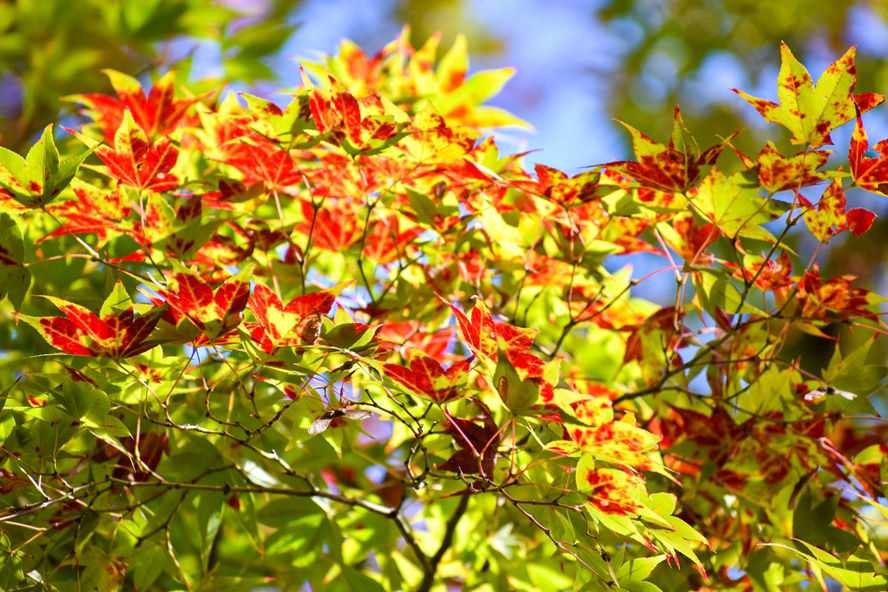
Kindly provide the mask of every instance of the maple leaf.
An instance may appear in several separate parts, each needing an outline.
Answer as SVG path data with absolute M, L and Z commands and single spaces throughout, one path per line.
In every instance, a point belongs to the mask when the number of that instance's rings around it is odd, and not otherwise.
M 294 96 L 294 100 L 283 111 L 273 102 L 245 93 L 238 93 L 249 105 L 249 116 L 236 116 L 232 119 L 244 129 L 234 133 L 242 133 L 247 129 L 256 134 L 247 134 L 253 136 L 257 135 L 271 141 L 278 139 L 292 147 L 306 148 L 315 145 L 320 141 L 320 137 L 313 137 L 315 129 L 311 119 L 308 97 L 303 93 Z
M 624 471 L 613 469 L 599 469 L 585 474 L 578 486 L 587 496 L 587 503 L 606 514 L 626 515 L 635 513 L 643 509 L 643 505 L 634 500 L 632 493 L 635 488 L 643 483 L 641 479 Z
M 250 279 L 255 264 L 250 264 L 235 276 L 231 277 L 214 290 L 194 269 L 187 269 L 173 259 L 174 271 L 166 273 L 170 289 L 156 289 L 157 292 L 169 306 L 163 318 L 176 328 L 178 334 L 187 336 L 186 339 L 196 345 L 215 342 L 219 338 L 233 331 L 243 320 L 242 312 L 246 307 L 250 294 Z M 180 325 L 187 319 L 199 333 L 197 335 Z
M 68 234 L 96 234 L 100 246 L 106 243 L 111 233 L 128 233 L 134 225 L 126 220 L 131 212 L 131 205 L 120 187 L 110 190 L 104 190 L 74 178 L 71 185 L 77 200 L 66 200 L 50 205 L 47 210 L 57 217 L 66 218 L 63 226 L 37 240 L 37 243 Z
M 426 107 L 414 116 L 409 126 L 403 130 L 409 134 L 395 145 L 403 152 L 405 156 L 419 163 L 433 162 L 438 163 L 448 163 L 454 161 L 460 161 L 473 150 L 476 140 L 482 135 L 478 131 L 467 127 L 449 126 L 433 105 L 429 102 Z
M 569 207 L 597 199 L 613 192 L 613 188 L 598 186 L 600 175 L 597 170 L 588 171 L 569 177 L 564 173 L 556 169 L 540 164 L 535 164 L 535 170 L 538 181 L 513 180 L 509 182 L 512 186 L 525 192 L 543 197 L 565 207 Z
M 712 263 L 713 256 L 705 250 L 714 243 L 722 234 L 713 222 L 700 226 L 692 213 L 686 212 L 673 217 L 671 226 L 661 225 L 665 241 L 688 263 L 695 266 L 706 266 Z
M 309 104 L 313 118 L 319 132 L 335 138 L 348 154 L 375 154 L 394 144 L 407 134 L 401 131 L 409 121 L 407 114 L 377 93 L 364 96 L 358 100 L 350 93 L 333 77 L 329 76 L 330 86 L 326 89 L 314 89 L 309 98 Z
M 840 179 L 835 179 L 825 190 L 816 208 L 805 198 L 799 194 L 798 198 L 804 208 L 803 215 L 805 221 L 812 234 L 824 243 L 828 243 L 830 238 L 846 230 L 851 230 L 855 236 L 860 236 L 869 230 L 875 217 L 874 213 L 863 208 L 856 208 L 846 211 L 846 198 Z
M 171 132 L 183 121 L 190 106 L 204 99 L 212 93 L 185 99 L 174 99 L 175 71 L 170 71 L 155 82 L 147 98 L 139 82 L 131 76 L 106 68 L 103 72 L 107 75 L 119 99 L 104 94 L 82 94 L 64 97 L 64 100 L 78 102 L 86 106 L 94 121 L 101 127 L 106 142 L 113 143 L 117 130 L 124 121 L 125 113 L 129 112 L 138 126 L 150 137 L 162 136 Z
M 446 371 L 437 360 L 416 350 L 411 356 L 409 369 L 397 364 L 386 363 L 383 367 L 384 372 L 390 377 L 417 395 L 428 397 L 439 404 L 464 396 L 465 392 L 460 393 L 456 386 L 464 386 L 467 378 L 467 373 L 471 365 L 471 358 L 451 365 Z
M 114 137 L 114 148 L 99 146 L 95 148 L 96 154 L 107 164 L 109 174 L 124 184 L 137 189 L 158 192 L 168 191 L 180 185 L 180 179 L 171 172 L 178 159 L 179 151 L 168 138 L 163 137 L 150 144 L 144 132 L 135 122 L 128 110 Z M 78 134 L 89 146 L 91 141 Z
M 244 323 L 251 332 L 252 337 L 268 354 L 280 346 L 298 346 L 313 343 L 313 339 L 308 339 L 310 332 L 321 330 L 308 325 L 311 323 L 320 323 L 320 316 L 329 313 L 335 301 L 335 297 L 343 289 L 355 281 L 351 280 L 326 289 L 296 297 L 284 306 L 279 298 L 269 288 L 257 283 L 249 300 L 249 307 L 259 323 Z
M 762 225 L 779 218 L 790 206 L 780 201 L 758 195 L 758 184 L 750 183 L 742 171 L 726 177 L 718 168 L 714 168 L 701 184 L 689 193 L 689 198 L 699 212 L 715 224 L 720 231 L 732 239 L 737 236 L 767 241 L 772 243 L 776 240 Z
M 85 356 L 101 356 L 119 359 L 136 355 L 154 348 L 159 343 L 146 341 L 164 312 L 164 307 L 154 307 L 144 314 L 136 316 L 131 300 L 119 280 L 104 303 L 99 316 L 80 305 L 55 297 L 43 296 L 59 308 L 67 317 L 35 317 L 24 315 L 17 316 L 36 329 L 50 345 L 69 354 Z
M 888 196 L 888 140 L 883 140 L 877 143 L 873 148 L 880 155 L 876 158 L 867 157 L 865 154 L 869 146 L 867 136 L 860 117 L 858 116 L 850 144 L 849 153 L 849 160 L 852 176 L 857 186 L 868 191 L 886 196 Z
M 455 417 L 445 410 L 445 414 L 448 420 L 447 432 L 451 434 L 459 450 L 445 462 L 435 467 L 437 470 L 469 474 L 482 474 L 487 480 L 492 480 L 494 476 L 495 460 L 498 453 L 498 448 L 501 438 L 501 433 L 493 419 L 490 410 L 479 400 L 472 398 L 471 401 L 482 410 L 482 416 L 470 419 Z
M 767 100 L 756 98 L 736 89 L 731 89 L 750 103 L 767 121 L 784 126 L 793 133 L 792 142 L 796 144 L 805 144 L 812 149 L 831 144 L 830 132 L 853 118 L 857 114 L 867 111 L 884 102 L 884 96 L 873 93 L 857 95 L 852 94 L 856 81 L 856 69 L 854 61 L 857 46 L 851 47 L 842 57 L 827 68 L 815 86 L 809 73 L 784 43 L 781 47 L 781 66 L 778 78 L 778 94 L 779 104 Z
M 780 191 L 796 189 L 821 182 L 827 178 L 827 174 L 814 172 L 826 164 L 831 151 L 802 151 L 788 159 L 778 152 L 774 144 L 770 140 L 758 155 L 758 163 L 759 181 L 762 186 L 772 193 L 776 193 Z
M 0 192 L 5 197 L 10 197 L 26 208 L 35 208 L 44 207 L 58 197 L 62 190 L 70 184 L 83 160 L 92 153 L 91 149 L 62 162 L 53 137 L 53 127 L 51 123 L 45 129 L 39 141 L 31 147 L 26 158 L 0 146 Z
M 798 313 L 800 317 L 818 319 L 828 319 L 831 312 L 843 319 L 865 318 L 874 321 L 878 318 L 875 313 L 865 307 L 873 306 L 883 299 L 877 295 L 864 289 L 851 287 L 851 282 L 857 277 L 850 275 L 838 276 L 825 281 L 820 278 L 819 267 L 816 263 L 813 268 L 805 273 L 799 283 L 798 297 L 800 304 Z
M 234 167 L 244 176 L 243 181 L 247 186 L 262 181 L 268 191 L 286 192 L 292 187 L 304 182 L 300 168 L 289 151 L 273 143 L 261 138 L 241 136 L 233 139 L 218 147 L 222 155 L 218 161 Z
M 20 310 L 24 299 L 31 282 L 31 274 L 25 263 L 25 244 L 22 232 L 14 218 L 5 212 L 0 214 L 0 299 L 8 296 L 16 311 Z
M 652 462 L 644 453 L 656 448 L 659 438 L 651 433 L 625 421 L 613 421 L 592 427 L 571 427 L 566 430 L 571 440 L 579 450 L 596 458 L 627 469 L 636 469 L 649 470 L 652 466 Z
M 414 240 L 423 232 L 423 228 L 419 226 L 414 226 L 402 232 L 399 231 L 399 218 L 395 214 L 375 221 L 364 243 L 363 255 L 378 264 L 383 265 L 396 260 L 405 255 L 405 247 L 412 244 Z
M 702 152 L 696 142 L 685 127 L 680 114 L 680 109 L 675 107 L 673 131 L 668 147 L 653 141 L 651 138 L 625 123 L 619 122 L 631 132 L 633 139 L 633 150 L 639 162 L 627 161 L 616 161 L 604 165 L 610 172 L 628 176 L 643 187 L 668 192 L 685 192 L 696 184 L 702 176 L 705 167 L 714 165 L 732 136 Z
M 522 352 L 532 346 L 534 338 L 539 331 L 535 329 L 517 327 L 506 323 L 498 323 L 494 322 L 489 312 L 481 301 L 477 301 L 468 317 L 454 305 L 444 301 L 451 309 L 455 315 L 463 337 L 473 352 L 482 360 L 496 362 L 497 358 L 497 351 L 501 349 L 507 352 Z
M 359 241 L 362 233 L 358 214 L 361 204 L 351 200 L 343 200 L 325 200 L 321 208 L 315 209 L 310 201 L 302 200 L 300 204 L 305 221 L 301 222 L 295 226 L 294 231 L 311 237 L 311 245 L 323 249 L 335 252 L 341 252 Z

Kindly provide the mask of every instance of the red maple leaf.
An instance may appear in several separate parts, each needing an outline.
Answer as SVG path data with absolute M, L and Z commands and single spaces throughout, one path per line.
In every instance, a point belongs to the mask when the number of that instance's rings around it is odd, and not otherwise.
M 539 331 L 535 329 L 518 327 L 505 323 L 495 323 L 483 303 L 478 301 L 468 317 L 454 305 L 447 303 L 456 316 L 463 338 L 475 354 L 482 358 L 493 361 L 497 360 L 497 350 L 502 349 L 508 352 L 523 352 L 532 346 L 534 338 Z
M 168 138 L 163 137 L 153 143 L 149 142 L 144 132 L 133 120 L 128 110 L 114 137 L 114 149 L 104 146 L 97 147 L 95 153 L 106 163 L 110 175 L 124 184 L 137 189 L 158 192 L 168 191 L 179 186 L 181 180 L 171 172 L 178 159 L 179 151 Z
M 855 236 L 860 236 L 869 230 L 875 217 L 874 213 L 863 208 L 856 208 L 846 211 L 846 198 L 840 179 L 834 179 L 824 192 L 816 208 L 805 198 L 799 193 L 798 197 L 802 206 L 806 208 L 802 214 L 811 233 L 824 243 L 829 242 L 830 238 L 846 230 L 851 230 Z
M 309 98 L 309 106 L 318 131 L 322 133 L 328 133 L 339 140 L 348 153 L 378 148 L 387 145 L 386 141 L 396 136 L 406 120 L 406 114 L 400 114 L 403 119 L 400 126 L 396 121 L 393 108 L 387 108 L 377 92 L 357 99 L 334 78 L 329 75 L 330 89 L 314 89 Z M 387 143 L 392 144 L 397 137 Z
M 876 158 L 866 157 L 865 154 L 869 146 L 867 136 L 860 115 L 856 120 L 856 126 L 850 142 L 849 159 L 852 176 L 857 186 L 866 190 L 883 195 L 888 196 L 888 139 L 879 142 L 872 148 L 880 155 Z
M 614 190 L 611 186 L 602 188 L 598 185 L 599 175 L 598 171 L 588 171 L 569 177 L 561 171 L 541 164 L 536 164 L 535 169 L 538 181 L 513 180 L 511 186 L 531 194 L 541 196 L 565 207 L 573 206 L 600 198 Z
M 323 249 L 335 252 L 340 252 L 353 245 L 360 240 L 362 231 L 358 215 L 359 204 L 351 200 L 337 199 L 327 199 L 317 211 L 310 202 L 304 200 L 300 202 L 305 220 L 296 225 L 293 232 L 299 232 L 306 236 L 311 236 L 311 245 Z
M 399 220 L 397 216 L 392 215 L 372 223 L 372 229 L 367 236 L 363 252 L 364 256 L 380 265 L 390 263 L 404 256 L 406 247 L 412 244 L 413 240 L 424 231 L 420 226 L 414 226 L 403 232 L 399 232 Z
M 702 176 L 705 167 L 713 166 L 732 136 L 701 153 L 696 143 L 687 131 L 682 121 L 679 108 L 675 107 L 673 132 L 668 147 L 653 141 L 650 137 L 620 121 L 631 132 L 633 139 L 633 149 L 638 161 L 622 161 L 612 162 L 605 165 L 610 172 L 628 176 L 643 187 L 670 192 L 685 192 L 696 184 Z
M 94 120 L 102 129 L 106 142 L 113 143 L 117 131 L 124 119 L 125 113 L 129 112 L 136 123 L 149 137 L 162 136 L 172 132 L 182 121 L 190 106 L 209 95 L 178 99 L 174 99 L 174 87 L 175 71 L 170 71 L 155 83 L 147 97 L 137 80 L 125 74 L 109 69 L 102 71 L 108 76 L 119 99 L 104 94 L 83 94 L 71 96 L 67 99 L 84 104 Z
M 677 241 L 670 240 L 672 235 L 666 235 L 666 239 L 682 258 L 691 265 L 706 266 L 712 263 L 712 255 L 706 252 L 707 248 L 714 243 L 722 235 L 715 223 L 709 223 L 699 227 L 696 218 L 689 212 L 677 215 L 671 222 L 676 234 Z
M 100 245 L 109 239 L 109 234 L 117 232 L 126 233 L 131 230 L 132 224 L 126 220 L 131 212 L 131 205 L 121 189 L 105 190 L 76 180 L 71 186 L 77 199 L 58 202 L 49 205 L 47 209 L 56 216 L 65 219 L 64 225 L 36 241 L 38 243 L 53 238 L 71 233 L 76 234 L 96 234 Z
M 149 350 L 159 343 L 146 341 L 164 312 L 164 307 L 155 307 L 140 316 L 136 314 L 122 283 L 118 281 L 102 308 L 101 317 L 82 306 L 54 297 L 44 296 L 59 308 L 67 317 L 34 317 L 23 315 L 17 316 L 37 330 L 49 344 L 60 350 L 74 355 L 122 358 L 133 356 Z
M 202 333 L 193 340 L 196 345 L 212 342 L 235 329 L 243 319 L 242 311 L 246 308 L 250 294 L 250 277 L 253 267 L 248 267 L 236 276 L 230 278 L 215 289 L 195 272 L 178 266 L 177 270 L 166 275 L 172 290 L 157 289 L 158 294 L 170 305 L 163 318 L 175 326 L 179 326 L 186 318 Z
M 232 166 L 244 176 L 243 181 L 247 186 L 262 181 L 268 191 L 286 192 L 287 188 L 303 183 L 303 177 L 294 157 L 285 149 L 253 133 L 241 135 L 221 145 L 219 149 L 223 156 L 219 161 Z
M 284 306 L 279 298 L 268 288 L 261 284 L 256 284 L 253 294 L 249 299 L 249 307 L 259 323 L 244 323 L 251 332 L 251 336 L 267 353 L 281 346 L 303 346 L 313 341 L 306 338 L 305 327 L 300 327 L 301 323 L 312 320 L 319 321 L 319 317 L 328 313 L 332 308 L 337 294 L 345 287 L 355 282 L 351 280 L 329 288 L 294 298 Z
M 851 287 L 851 282 L 857 277 L 850 275 L 838 276 L 825 281 L 820 280 L 819 267 L 816 263 L 810 271 L 806 272 L 799 283 L 798 298 L 800 302 L 799 315 L 806 318 L 827 319 L 830 312 L 844 319 L 851 319 L 861 317 L 874 321 L 878 320 L 876 314 L 866 308 L 874 305 L 880 300 L 878 296 L 864 289 Z
M 387 363 L 382 368 L 388 376 L 418 395 L 428 397 L 440 404 L 460 397 L 461 393 L 457 390 L 458 386 L 465 384 L 468 371 L 471 365 L 471 358 L 451 365 L 446 371 L 437 360 L 417 351 L 411 356 L 409 369 L 397 364 Z
M 789 158 L 783 156 L 772 142 L 768 142 L 758 155 L 757 162 L 760 185 L 772 193 L 776 193 L 780 191 L 796 189 L 821 182 L 827 178 L 826 173 L 819 173 L 815 171 L 825 165 L 832 151 L 802 151 Z

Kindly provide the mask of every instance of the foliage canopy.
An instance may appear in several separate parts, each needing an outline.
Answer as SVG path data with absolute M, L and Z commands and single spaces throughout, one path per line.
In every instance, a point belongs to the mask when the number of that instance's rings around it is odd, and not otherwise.
M 637 159 L 600 165 L 573 177 L 543 165 L 526 172 L 519 155 L 503 156 L 482 129 L 522 122 L 483 103 L 503 87 L 509 69 L 469 74 L 465 43 L 460 39 L 436 62 L 437 38 L 414 50 L 405 34 L 371 57 L 349 42 L 322 64 L 305 64 L 303 82 L 285 108 L 255 96 L 189 92 L 165 74 L 147 92 L 126 73 L 107 71 L 116 96 L 85 94 L 73 97 L 87 118 L 67 159 L 61 157 L 51 125 L 24 156 L 0 148 L 0 285 L 4 298 L 0 489 L 0 585 L 4 589 L 92 590 L 287 589 L 433 590 L 452 585 L 489 590 L 798 590 L 835 581 L 851 591 L 886 589 L 885 430 L 868 398 L 884 388 L 887 367 L 867 354 L 884 332 L 880 296 L 855 285 L 853 276 L 823 277 L 813 258 L 835 235 L 867 233 L 875 215 L 845 204 L 848 187 L 888 196 L 888 144 L 869 146 L 861 115 L 883 102 L 880 94 L 856 94 L 853 47 L 815 82 L 785 46 L 776 104 L 741 93 L 769 121 L 787 127 L 800 151 L 784 157 L 771 142 L 751 157 L 732 146 L 733 135 L 701 151 L 675 109 L 672 136 L 664 145 L 628 125 Z M 657 258 L 677 288 L 668 307 L 633 295 L 641 282 L 621 259 L 641 252 Z M 800 331 L 824 340 L 832 352 L 828 367 L 811 370 L 787 346 Z M 853 124 L 848 171 L 831 161 L 831 130 Z M 807 251 L 788 249 L 786 237 L 800 229 L 818 246 Z M 716 163 L 733 152 L 743 170 L 726 175 Z

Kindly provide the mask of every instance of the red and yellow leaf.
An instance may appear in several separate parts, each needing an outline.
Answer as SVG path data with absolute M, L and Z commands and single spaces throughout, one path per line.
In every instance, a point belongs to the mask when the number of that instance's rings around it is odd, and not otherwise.
M 446 371 L 437 360 L 416 350 L 411 356 L 409 368 L 396 364 L 388 363 L 383 366 L 383 371 L 390 377 L 417 395 L 428 397 L 440 404 L 466 395 L 464 388 L 461 393 L 456 387 L 465 385 L 472 359 L 465 360 L 452 365 Z
M 855 236 L 860 236 L 869 230 L 875 217 L 874 213 L 863 208 L 854 208 L 846 212 L 846 198 L 840 179 L 835 179 L 825 190 L 815 208 L 804 196 L 798 195 L 800 202 L 805 209 L 802 215 L 811 233 L 821 241 L 825 243 L 829 242 L 830 238 L 846 230 L 851 230 Z
M 825 164 L 832 151 L 803 151 L 788 159 L 779 153 L 772 142 L 768 142 L 766 146 L 758 155 L 759 183 L 773 194 L 785 190 L 796 190 L 803 187 L 821 182 L 827 178 L 827 174 L 815 172 Z
M 191 106 L 209 95 L 176 99 L 174 86 L 175 72 L 171 71 L 156 81 L 147 97 L 138 81 L 130 76 L 107 68 L 104 72 L 109 78 L 118 98 L 100 94 L 83 94 L 67 97 L 67 100 L 78 102 L 86 106 L 89 113 L 102 130 L 106 142 L 113 143 L 117 130 L 124 121 L 125 113 L 129 112 L 137 125 L 151 138 L 169 134 L 182 122 Z
M 681 193 L 687 191 L 699 181 L 707 167 L 714 165 L 730 138 L 702 152 L 683 124 L 679 109 L 675 108 L 673 132 L 668 147 L 653 141 L 651 138 L 632 127 L 621 122 L 630 132 L 633 138 L 633 149 L 638 162 L 616 161 L 604 165 L 611 172 L 629 177 L 643 187 L 656 190 Z
M 852 176 L 857 186 L 868 191 L 888 196 L 888 140 L 882 140 L 872 148 L 878 153 L 878 157 L 869 157 L 865 155 L 869 147 L 867 136 L 860 117 L 857 117 L 855 129 L 850 143 L 849 154 L 849 160 Z
M 49 344 L 60 350 L 74 355 L 122 358 L 133 356 L 153 348 L 158 344 L 146 341 L 164 312 L 164 307 L 154 307 L 144 314 L 137 316 L 120 282 L 116 286 L 103 308 L 106 312 L 100 317 L 85 307 L 56 297 L 44 296 L 59 308 L 67 317 L 34 317 L 23 315 L 18 316 L 37 330 Z
M 809 73 L 795 57 L 786 45 L 781 45 L 782 63 L 778 79 L 778 94 L 779 104 L 766 100 L 753 97 L 744 92 L 733 89 L 751 104 L 767 121 L 784 126 L 793 134 L 792 143 L 806 145 L 811 149 L 831 144 L 830 132 L 853 118 L 857 114 L 867 111 L 884 102 L 884 96 L 875 93 L 858 95 L 852 95 L 856 82 L 856 68 L 854 62 L 856 47 L 852 47 L 838 60 L 827 68 L 815 86 Z
M 340 291 L 355 281 L 351 280 L 329 288 L 294 298 L 284 306 L 278 296 L 264 285 L 257 283 L 249 300 L 249 307 L 258 322 L 245 324 L 251 331 L 251 336 L 267 353 L 279 347 L 305 345 L 303 331 L 298 330 L 300 323 L 315 318 L 318 322 L 320 316 L 329 313 Z
M 128 110 L 114 137 L 114 149 L 104 146 L 96 147 L 96 154 L 107 164 L 109 174 L 124 184 L 137 189 L 158 192 L 168 191 L 179 186 L 180 180 L 172 171 L 178 159 L 179 151 L 168 138 L 163 137 L 150 144 L 143 130 L 136 124 Z

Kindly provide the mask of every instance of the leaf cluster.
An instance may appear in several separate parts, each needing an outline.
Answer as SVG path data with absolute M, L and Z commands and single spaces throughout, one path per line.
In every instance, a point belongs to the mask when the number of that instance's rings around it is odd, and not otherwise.
M 4 589 L 244 590 L 261 587 L 384 590 L 481 589 L 582 590 L 802 590 L 809 582 L 872 591 L 885 588 L 884 428 L 867 397 L 883 389 L 887 369 L 867 355 L 884 331 L 877 295 L 855 285 L 853 276 L 823 277 L 811 254 L 788 248 L 790 232 L 809 233 L 820 247 L 840 233 L 864 234 L 874 216 L 862 208 L 846 209 L 845 190 L 855 187 L 884 195 L 886 149 L 870 155 L 861 114 L 883 101 L 881 95 L 854 95 L 854 49 L 831 66 L 816 84 L 785 47 L 777 104 L 746 96 L 768 120 L 789 128 L 801 151 L 786 157 L 769 143 L 753 158 L 733 148 L 732 136 L 702 151 L 675 110 L 672 136 L 665 146 L 629 126 L 637 159 L 600 165 L 573 177 L 543 164 L 527 172 L 518 156 L 504 156 L 478 128 L 519 123 L 482 103 L 500 89 L 509 71 L 469 73 L 464 41 L 459 41 L 436 63 L 437 37 L 414 49 L 405 34 L 373 56 L 346 42 L 337 56 L 304 67 L 303 84 L 283 107 L 257 97 L 190 93 L 163 75 L 147 93 L 125 73 L 107 72 L 117 96 L 73 96 L 91 122 L 74 134 L 87 147 L 63 161 L 49 128 L 25 157 L 0 149 L 0 312 L 4 319 L 0 422 L 0 582 Z M 626 254 L 655 256 L 677 288 L 667 306 L 641 299 Z M 828 367 L 813 370 L 785 351 L 800 332 L 823 339 L 832 350 Z M 850 172 L 829 165 L 830 131 L 854 119 Z M 728 175 L 717 167 L 722 152 L 736 153 L 744 170 Z

